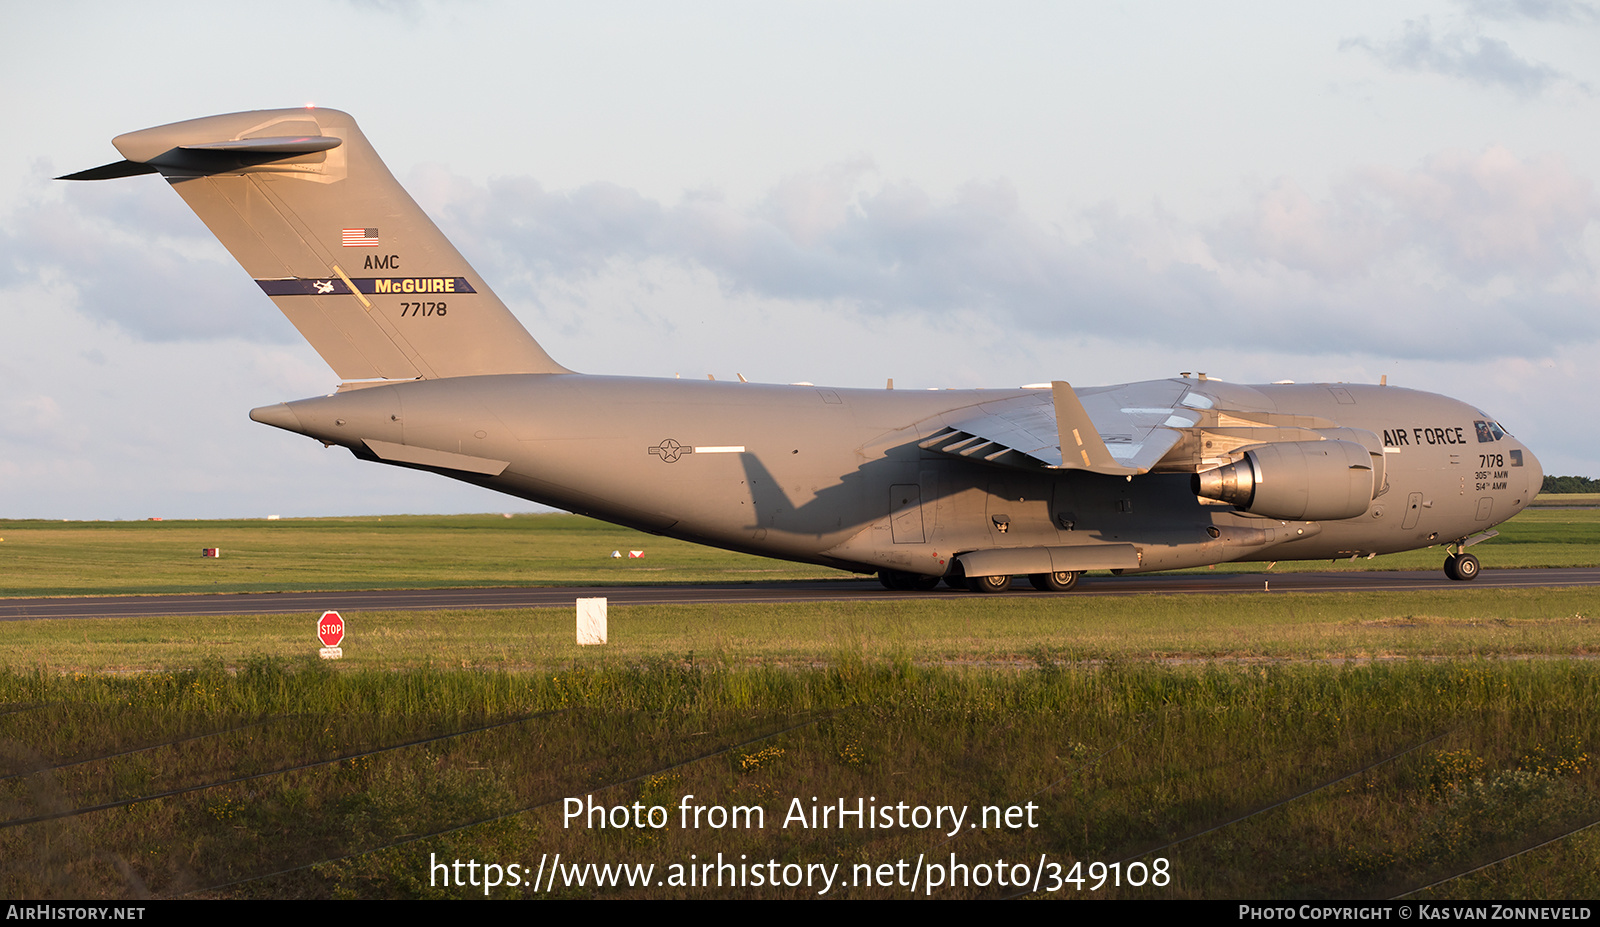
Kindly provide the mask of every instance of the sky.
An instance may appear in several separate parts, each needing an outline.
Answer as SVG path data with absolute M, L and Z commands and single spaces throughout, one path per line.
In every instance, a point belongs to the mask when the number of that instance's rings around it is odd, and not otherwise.
M 347 452 L 247 420 L 250 407 L 329 393 L 337 378 L 158 176 L 69 184 L 49 178 L 119 159 L 109 140 L 122 132 L 217 113 L 313 104 L 349 111 L 396 175 L 556 360 L 579 372 L 879 387 L 1007 387 L 1062 378 L 1085 387 L 1202 372 L 1232 382 L 1376 381 L 1450 395 L 1485 409 L 1533 449 L 1548 473 L 1600 476 L 1595 370 L 1600 341 L 1600 4 L 1543 0 L 1406 3 L 789 3 L 277 2 L 271 8 L 168 2 L 157 17 L 131 4 L 68 2 L 0 5 L 8 47 L 0 67 L 10 124 L 0 145 L 0 518 L 238 517 L 536 510 L 531 504 L 427 474 L 359 462 Z

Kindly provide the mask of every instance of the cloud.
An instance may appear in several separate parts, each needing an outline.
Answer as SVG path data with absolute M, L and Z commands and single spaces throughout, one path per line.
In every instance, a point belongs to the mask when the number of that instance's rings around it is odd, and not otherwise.
M 0 444 L 21 443 L 75 451 L 80 451 L 88 437 L 87 430 L 78 423 L 71 423 L 54 396 L 33 392 L 9 393 L 0 399 Z
M 1584 230 L 1597 216 L 1597 204 L 1592 182 L 1574 175 L 1562 159 L 1550 156 L 1523 162 L 1498 145 L 1477 156 L 1454 151 L 1433 156 L 1414 171 L 1370 170 L 1362 178 L 1374 195 L 1386 198 L 1402 238 L 1426 249 L 1462 279 L 1476 281 L 1507 273 L 1529 278 L 1588 269 L 1580 247 Z
M 1337 181 L 1327 202 L 1316 202 L 1287 178 L 1260 193 L 1253 212 L 1229 221 L 1228 232 L 1248 237 L 1248 248 L 1285 266 L 1309 272 L 1324 280 L 1340 280 L 1368 273 L 1404 252 L 1467 285 L 1507 276 L 1530 282 L 1568 274 L 1591 277 L 1594 270 L 1582 248 L 1585 230 L 1600 214 L 1600 205 L 1591 182 L 1574 174 L 1562 159 L 1550 156 L 1524 160 L 1498 145 L 1478 154 L 1459 151 L 1437 153 L 1412 170 L 1367 167 Z
M 1600 333 L 1600 278 L 1592 245 L 1600 208 L 1592 183 L 1556 156 L 1524 157 L 1496 146 L 1480 152 L 1442 151 L 1411 168 L 1367 167 L 1333 179 L 1318 197 L 1289 177 L 1252 192 L 1231 213 L 1205 222 L 1102 203 L 1065 220 L 1088 235 L 1070 238 L 1032 216 L 1007 182 L 972 183 L 939 197 L 914 184 L 883 181 L 869 161 L 850 162 L 782 179 L 758 202 L 739 206 L 711 192 L 695 191 L 667 204 L 610 182 L 552 191 L 530 177 L 502 177 L 480 185 L 428 169 L 411 185 L 501 295 L 539 314 L 532 328 L 595 334 L 600 329 L 665 332 L 686 321 L 649 294 L 675 277 L 665 267 L 708 276 L 725 298 L 760 305 L 817 306 L 887 323 L 911 318 L 958 332 L 978 318 L 1021 337 L 1097 336 L 1163 346 L 1464 359 L 1537 355 L 1555 340 L 1594 340 Z M 295 343 L 296 335 L 210 235 L 161 183 L 79 187 L 17 207 L 0 233 L 0 287 L 43 286 L 88 317 L 151 342 Z
M 1461 5 L 1472 15 L 1499 21 L 1526 20 L 1576 25 L 1590 25 L 1600 22 L 1600 12 L 1591 4 L 1573 0 L 1465 0 Z
M 74 292 L 74 306 L 88 316 L 148 341 L 209 341 L 232 337 L 284 342 L 296 335 L 253 285 L 248 276 L 166 185 L 146 177 L 127 181 L 63 185 L 63 190 L 46 192 L 16 206 L 0 225 L 0 286 L 11 288 L 33 284 Z
M 1479 153 L 1443 152 L 1410 169 L 1367 168 L 1336 179 L 1326 197 L 1314 198 L 1288 178 L 1258 192 L 1233 214 L 1208 223 L 1186 222 L 1155 208 L 1141 215 L 1106 203 L 1076 217 L 1090 236 L 1071 240 L 1029 215 L 1007 183 L 973 183 L 942 199 L 912 184 L 879 182 L 868 164 L 851 164 L 780 181 L 762 201 L 744 208 L 701 192 L 669 205 L 607 183 L 554 193 L 528 178 L 502 178 L 482 187 L 456 180 L 430 183 L 445 227 L 497 287 L 509 280 L 519 300 L 535 303 L 605 275 L 644 275 L 643 266 L 663 261 L 711 273 L 724 294 L 848 308 L 864 317 L 928 319 L 955 327 L 977 314 L 1024 338 L 1092 335 L 1150 344 L 1328 353 L 1360 351 L 1393 357 L 1476 358 L 1540 354 L 1554 341 L 1600 336 L 1600 283 L 1584 242 L 1600 212 L 1592 185 L 1556 157 L 1522 159 L 1498 146 Z
M 373 13 L 391 16 L 410 24 L 415 24 L 421 21 L 425 14 L 423 0 L 347 0 L 348 4 L 362 14 Z
M 1422 20 L 1407 21 L 1400 36 L 1384 42 L 1362 37 L 1341 40 L 1340 49 L 1359 48 L 1365 50 L 1381 63 L 1393 69 L 1462 79 L 1481 86 L 1504 89 L 1520 96 L 1532 96 L 1568 79 L 1567 75 L 1555 68 L 1519 57 L 1505 41 L 1479 34 L 1472 26 L 1438 31 L 1425 16 Z

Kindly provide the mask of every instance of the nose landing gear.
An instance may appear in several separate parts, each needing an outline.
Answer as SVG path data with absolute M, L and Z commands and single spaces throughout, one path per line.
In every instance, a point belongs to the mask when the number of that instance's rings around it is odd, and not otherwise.
M 1445 574 L 1449 579 L 1459 581 L 1469 581 L 1475 579 L 1480 571 L 1480 564 L 1475 556 L 1467 553 L 1460 553 L 1447 556 L 1443 568 Z

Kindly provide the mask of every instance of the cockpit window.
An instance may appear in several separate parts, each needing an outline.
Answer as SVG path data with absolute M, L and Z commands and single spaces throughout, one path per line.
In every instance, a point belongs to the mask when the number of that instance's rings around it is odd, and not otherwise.
M 1499 440 L 1506 435 L 1506 431 L 1496 422 L 1492 421 L 1479 420 L 1474 422 L 1478 443 L 1491 443 Z

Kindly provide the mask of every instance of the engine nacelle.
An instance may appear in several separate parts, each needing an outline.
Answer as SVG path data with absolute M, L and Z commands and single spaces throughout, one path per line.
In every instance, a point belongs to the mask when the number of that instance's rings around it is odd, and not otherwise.
M 1365 513 L 1376 490 L 1374 468 L 1368 450 L 1357 443 L 1339 440 L 1273 443 L 1248 450 L 1241 461 L 1194 475 L 1192 484 L 1195 495 L 1227 502 L 1246 512 L 1287 520 L 1332 520 L 1356 517 Z

